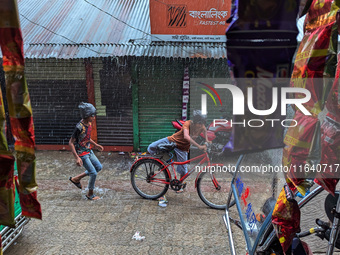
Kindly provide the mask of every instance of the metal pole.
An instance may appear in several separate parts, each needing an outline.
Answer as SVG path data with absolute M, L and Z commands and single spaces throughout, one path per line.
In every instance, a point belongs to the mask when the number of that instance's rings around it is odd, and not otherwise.
M 227 203 L 226 211 L 228 211 L 231 206 L 230 205 L 231 199 L 233 194 L 231 185 L 230 184 L 230 188 L 228 196 Z
M 239 158 L 236 164 L 236 170 L 233 174 L 233 177 L 230 186 L 230 190 L 228 195 L 227 204 L 226 208 L 225 215 L 223 215 L 223 219 L 228 232 L 228 235 L 230 251 L 231 255 L 236 255 L 236 251 L 235 249 L 233 237 L 232 232 L 230 219 L 229 214 L 229 208 L 233 205 L 230 205 L 231 200 L 233 193 L 232 184 L 234 183 L 236 175 L 238 171 L 238 169 L 244 157 L 243 153 Z
M 230 254 L 232 255 L 236 255 L 236 250 L 235 250 L 233 238 L 231 226 L 230 222 L 228 209 L 227 208 L 225 215 L 224 214 L 223 219 L 228 231 L 229 242 Z
M 336 209 L 334 213 L 334 217 L 330 237 L 328 244 L 327 255 L 332 255 L 333 253 L 335 244 L 338 237 L 339 231 L 340 222 L 339 222 L 340 204 L 340 197 L 339 195 L 337 202 Z

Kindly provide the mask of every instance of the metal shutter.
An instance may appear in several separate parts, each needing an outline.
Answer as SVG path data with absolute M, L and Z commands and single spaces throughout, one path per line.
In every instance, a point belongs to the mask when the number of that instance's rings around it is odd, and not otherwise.
M 36 144 L 46 144 L 67 145 L 76 124 L 81 120 L 78 108 L 79 102 L 87 102 L 87 97 L 86 80 L 28 80 L 28 86 L 32 105 L 34 122 L 35 128 Z
M 102 105 L 106 105 L 106 116 L 97 115 L 97 129 L 98 141 L 101 145 L 116 146 L 133 146 L 133 128 L 132 105 L 132 97 L 130 63 L 127 57 L 118 59 L 114 58 L 103 58 L 103 68 L 100 72 L 100 84 Z
M 139 136 L 140 148 L 143 152 L 150 143 L 159 139 L 173 134 L 175 130 L 172 126 L 171 121 L 181 118 L 182 112 L 182 96 L 183 66 L 181 59 L 149 58 L 142 58 L 137 62 L 138 70 L 138 84 L 139 128 Z

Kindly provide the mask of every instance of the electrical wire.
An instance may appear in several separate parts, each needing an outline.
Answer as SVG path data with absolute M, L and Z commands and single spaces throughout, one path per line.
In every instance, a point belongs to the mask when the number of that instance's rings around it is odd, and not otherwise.
M 124 21 L 123 21 L 116 17 L 106 11 L 95 5 L 91 3 L 87 0 L 82 0 L 85 2 L 89 4 L 97 9 L 102 12 L 106 14 L 120 22 L 121 22 L 131 28 L 141 32 L 148 36 L 153 37 L 157 39 L 162 42 L 166 43 L 168 41 L 165 41 L 158 37 L 140 29 L 133 26 L 129 24 Z M 193 52 L 189 52 L 179 45 L 177 46 L 182 49 L 182 50 L 190 55 L 194 54 Z M 166 5 L 168 4 L 161 2 L 158 0 L 153 0 Z M 206 57 L 201 54 L 197 54 L 203 57 Z M 208 20 L 210 19 L 205 19 Z
M 33 21 L 29 19 L 29 18 L 22 14 L 19 14 L 28 21 L 35 25 L 40 27 L 50 32 L 67 40 L 73 44 L 78 46 L 87 48 L 87 49 L 100 55 L 104 54 L 105 55 L 110 55 L 110 53 L 102 53 L 98 51 L 92 49 L 86 45 L 79 43 L 76 42 L 65 36 L 54 31 L 53 31 L 47 27 Z M 158 37 L 131 25 L 124 21 L 114 16 L 108 12 L 102 9 L 94 4 L 91 3 L 87 0 L 83 0 L 83 1 L 109 16 L 122 23 L 129 27 L 142 33 L 145 35 L 156 38 L 157 39 L 161 42 L 165 43 L 168 41 L 165 41 Z M 190 52 L 185 49 L 180 45 L 177 45 L 182 51 L 187 53 L 190 55 L 195 54 L 192 52 Z M 162 2 L 158 0 L 153 0 L 166 5 L 168 4 Z M 205 56 L 201 54 L 196 54 L 202 57 L 206 57 Z
M 78 43 L 70 39 L 63 35 L 57 33 L 44 26 L 33 21 L 26 17 L 25 15 L 21 14 L 19 15 L 21 16 L 27 20 L 28 21 L 37 26 L 41 27 L 46 30 L 50 32 L 67 40 L 71 42 L 72 42 L 72 44 L 79 46 L 84 47 L 100 55 L 101 54 L 110 54 L 108 53 L 102 53 L 92 49 L 87 46 L 83 44 Z

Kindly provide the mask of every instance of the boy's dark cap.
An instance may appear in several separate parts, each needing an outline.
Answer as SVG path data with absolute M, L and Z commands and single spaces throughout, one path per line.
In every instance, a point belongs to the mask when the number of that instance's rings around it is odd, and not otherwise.
M 92 104 L 88 103 L 81 102 L 78 107 L 80 110 L 80 114 L 82 119 L 85 119 L 92 116 L 93 118 L 96 114 L 96 109 Z

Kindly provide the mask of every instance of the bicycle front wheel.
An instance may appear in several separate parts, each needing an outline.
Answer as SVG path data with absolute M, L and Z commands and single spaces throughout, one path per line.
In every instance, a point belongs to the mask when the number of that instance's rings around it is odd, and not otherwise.
M 225 209 L 226 207 L 231 180 L 228 176 L 228 174 L 220 171 L 212 172 L 202 172 L 199 177 L 197 181 L 197 191 L 200 198 L 205 204 L 212 208 L 217 209 Z
M 169 176 L 165 166 L 156 160 L 149 158 L 147 159 L 143 159 L 138 161 L 133 167 L 131 173 L 131 182 L 132 186 L 137 193 L 142 197 L 148 199 L 156 199 L 164 195 L 167 191 L 169 187 Z

